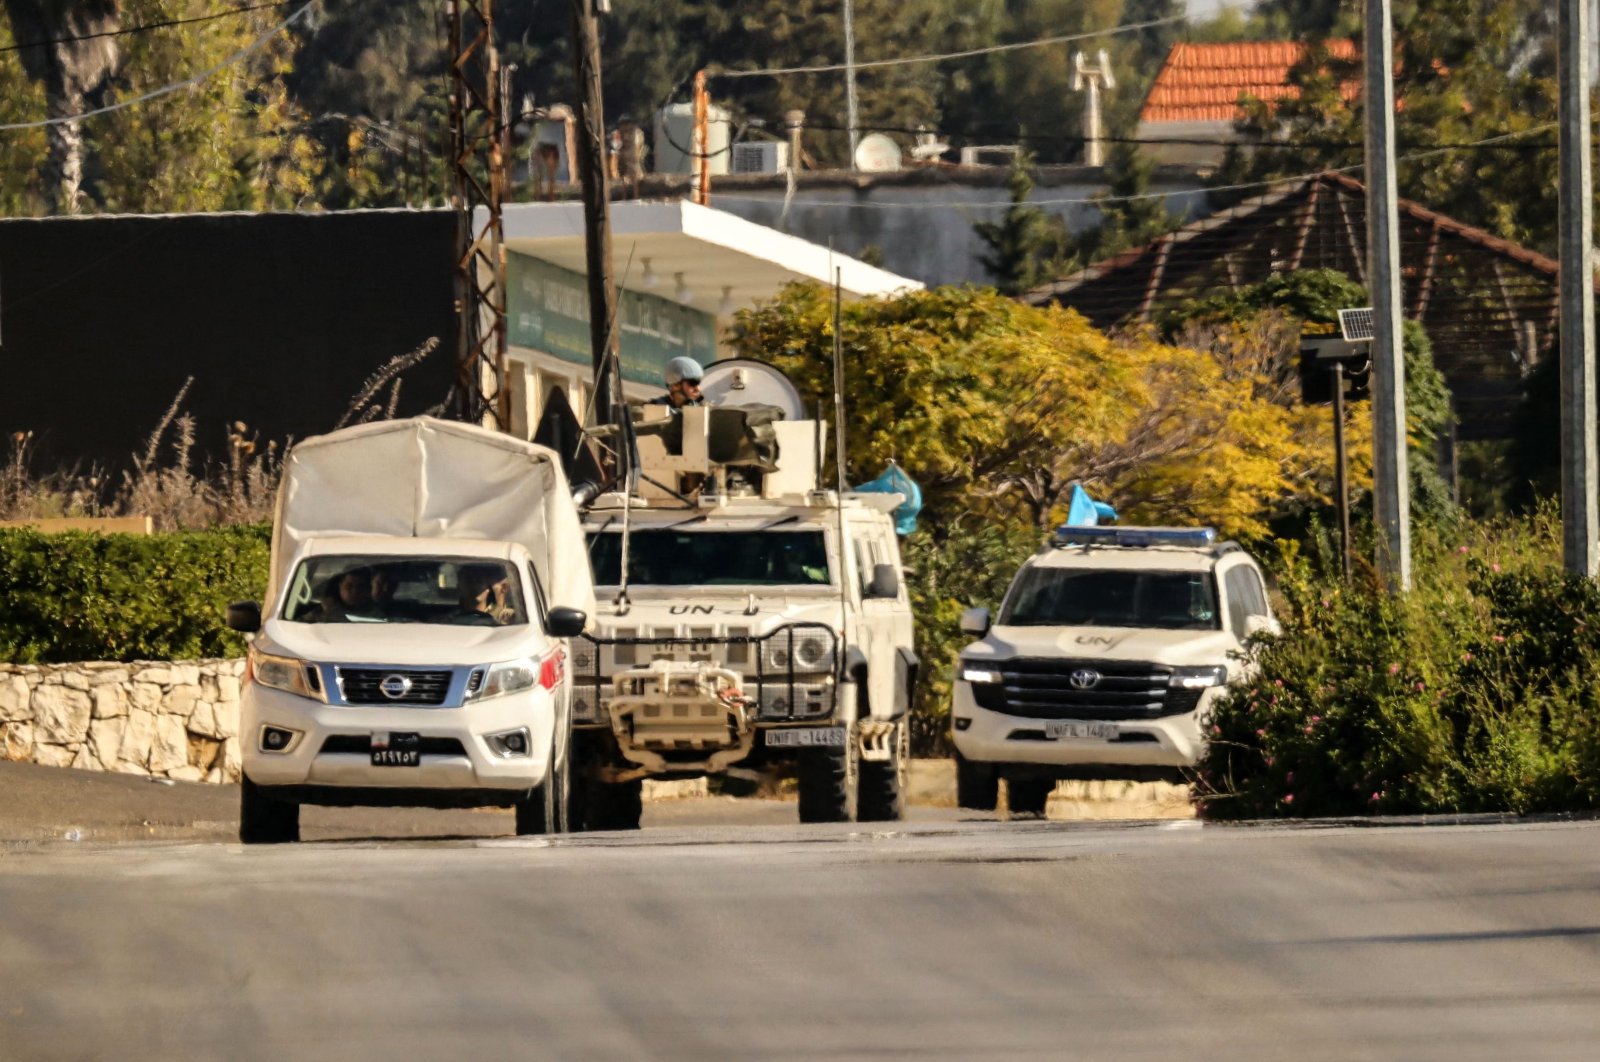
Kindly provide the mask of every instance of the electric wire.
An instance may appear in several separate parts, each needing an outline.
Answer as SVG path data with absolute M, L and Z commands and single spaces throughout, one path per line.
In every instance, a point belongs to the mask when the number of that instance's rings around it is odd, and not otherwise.
M 84 119 L 115 112 L 198 85 L 217 73 L 263 48 L 279 33 L 304 17 L 321 1 L 309 0 L 303 6 L 244 47 L 231 54 L 212 66 L 188 78 L 168 84 L 127 99 L 72 115 L 63 115 L 34 121 L 0 124 L 0 132 L 28 130 L 75 123 Z
M 790 75 L 841 72 L 850 69 L 861 70 L 973 57 L 1068 43 L 1188 22 L 1196 18 L 1195 12 L 1187 13 L 1095 30 L 1018 42 L 1013 42 L 951 52 L 855 62 L 851 64 L 841 63 L 749 70 L 722 70 L 708 73 L 708 77 L 729 79 L 763 76 L 773 77 Z M 1204 15 L 1217 15 L 1234 4 L 1220 3 Z
M 1017 205 L 1035 206 L 1058 205 L 1088 205 L 1170 198 L 1175 195 L 1243 191 L 1268 188 L 1305 181 L 1323 174 L 1343 174 L 1363 170 L 1366 163 L 1357 163 L 1342 167 L 1323 168 L 1299 174 L 1261 180 L 1175 191 L 1059 198 L 1055 197 L 1028 198 L 1023 204 L 1001 201 L 986 203 L 965 201 L 921 202 L 868 202 L 808 201 L 802 204 L 806 208 L 883 209 L 933 209 L 986 210 L 1007 209 Z M 1458 150 L 1467 150 L 1503 142 L 1556 128 L 1555 122 L 1456 146 L 1420 150 L 1397 157 L 1396 162 L 1412 161 Z M 772 196 L 746 193 L 715 191 L 715 198 L 724 199 L 771 202 Z
M 0 46 L 0 53 L 10 52 L 97 39 L 127 36 L 162 29 L 214 21 L 263 10 L 289 6 L 297 0 L 274 0 L 274 2 L 264 3 L 232 9 L 207 15 L 157 21 L 129 27 L 84 34 L 64 36 L 22 43 Z

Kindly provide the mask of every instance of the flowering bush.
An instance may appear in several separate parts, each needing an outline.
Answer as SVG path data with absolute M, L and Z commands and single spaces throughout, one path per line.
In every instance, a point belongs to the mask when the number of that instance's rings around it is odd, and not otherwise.
M 1382 593 L 1370 578 L 1347 586 L 1325 573 L 1327 556 L 1286 550 L 1280 562 L 1284 634 L 1257 642 L 1257 677 L 1231 691 L 1209 721 L 1210 749 L 1197 771 L 1196 798 L 1209 818 L 1234 818 L 1474 811 L 1546 811 L 1600 807 L 1600 697 L 1591 679 L 1600 660 L 1600 584 L 1561 572 L 1554 518 L 1547 511 L 1528 522 L 1422 531 L 1416 544 L 1416 588 L 1402 597 Z M 1444 536 L 1466 534 L 1471 541 L 1444 541 Z

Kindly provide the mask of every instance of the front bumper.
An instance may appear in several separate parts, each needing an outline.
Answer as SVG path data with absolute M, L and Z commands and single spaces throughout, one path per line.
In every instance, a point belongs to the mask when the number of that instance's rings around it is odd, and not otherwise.
M 330 705 L 250 682 L 241 695 L 241 743 L 244 774 L 255 784 L 266 786 L 317 786 L 379 789 L 465 790 L 470 789 L 526 790 L 543 782 L 552 755 L 556 716 L 555 698 L 549 690 L 533 689 L 452 708 Z M 361 740 L 392 732 L 421 734 L 425 745 L 419 766 L 375 767 Z M 495 753 L 487 736 L 520 728 L 529 730 L 528 754 L 508 757 Z M 285 752 L 267 752 L 262 747 L 262 729 L 271 726 L 293 731 L 298 734 Z
M 1200 720 L 1205 717 L 1221 688 L 1207 690 L 1192 712 L 1154 719 L 1112 720 L 1118 734 L 1114 740 L 1098 737 L 1047 737 L 1050 726 L 1070 720 L 1029 718 L 980 708 L 972 698 L 970 684 L 962 680 L 954 683 L 952 710 L 954 744 L 962 757 L 971 762 L 998 765 L 1020 764 L 1082 768 L 1114 767 L 1181 768 L 1194 766 L 1204 749 Z

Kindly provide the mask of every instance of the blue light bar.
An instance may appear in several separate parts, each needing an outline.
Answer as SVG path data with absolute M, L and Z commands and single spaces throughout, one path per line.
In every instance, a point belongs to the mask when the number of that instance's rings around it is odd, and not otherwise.
M 1063 525 L 1057 528 L 1054 541 L 1057 546 L 1076 545 L 1095 545 L 1141 547 L 1162 545 L 1192 547 L 1208 547 L 1216 542 L 1216 534 L 1213 528 L 1179 528 L 1104 526 L 1078 527 Z

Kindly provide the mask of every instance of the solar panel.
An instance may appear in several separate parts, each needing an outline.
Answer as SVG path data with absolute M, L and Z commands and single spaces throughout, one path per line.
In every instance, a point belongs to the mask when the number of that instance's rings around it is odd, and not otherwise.
M 1342 336 L 1347 341 L 1370 341 L 1375 337 L 1373 307 L 1338 309 L 1338 315 Z

